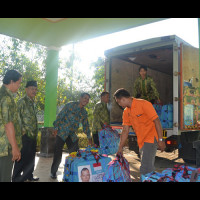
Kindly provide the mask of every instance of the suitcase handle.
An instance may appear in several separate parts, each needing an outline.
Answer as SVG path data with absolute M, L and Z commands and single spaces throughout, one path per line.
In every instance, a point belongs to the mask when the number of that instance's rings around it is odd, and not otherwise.
M 123 153 L 117 153 L 116 156 L 117 160 L 126 170 L 130 170 L 128 169 L 127 169 L 126 165 L 125 158 L 122 154 Z
M 117 160 L 121 163 L 124 163 L 124 158 L 122 154 L 123 153 L 117 153 L 116 156 Z
M 78 151 L 77 157 L 78 155 L 78 157 L 82 157 L 83 159 L 88 160 L 87 157 L 91 156 L 92 155 L 93 155 L 97 163 L 98 163 L 98 162 L 101 157 L 101 155 L 100 155 L 96 152 L 92 152 L 91 150 L 87 150 L 89 151 L 88 154 L 87 154 L 83 156 L 81 155 L 83 155 L 79 149 Z M 90 147 L 89 145 L 88 147 Z

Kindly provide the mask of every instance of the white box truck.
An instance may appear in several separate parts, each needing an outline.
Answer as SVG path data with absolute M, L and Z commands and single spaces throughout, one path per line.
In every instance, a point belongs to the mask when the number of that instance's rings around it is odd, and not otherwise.
M 163 136 L 166 140 L 167 151 L 177 148 L 179 149 L 179 157 L 181 157 L 187 161 L 193 161 L 196 159 L 195 154 L 195 150 L 192 143 L 195 141 L 200 139 L 200 131 L 197 126 L 197 120 L 200 119 L 200 90 L 199 49 L 192 46 L 180 38 L 174 35 L 154 38 L 116 47 L 105 51 L 106 62 L 105 67 L 105 90 L 109 91 L 111 97 L 110 104 L 110 114 L 111 126 L 116 129 L 122 129 L 122 116 L 123 110 L 118 106 L 112 96 L 117 89 L 124 88 L 128 90 L 132 96 L 133 92 L 134 80 L 139 76 L 139 68 L 142 64 L 148 68 L 147 74 L 151 76 L 156 84 L 157 89 L 159 93 L 161 102 L 164 104 L 173 104 L 173 125 L 171 128 L 163 129 Z M 130 140 L 129 147 L 134 144 L 136 145 L 137 136 L 130 133 L 129 140 Z M 132 148 L 136 150 L 137 146 Z

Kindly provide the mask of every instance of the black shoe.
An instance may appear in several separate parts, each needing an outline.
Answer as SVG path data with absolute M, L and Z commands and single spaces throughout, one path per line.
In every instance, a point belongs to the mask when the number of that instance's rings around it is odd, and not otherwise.
M 34 177 L 36 178 L 33 177 L 27 180 L 30 181 L 38 181 L 40 179 L 38 177 Z
M 53 179 L 57 179 L 56 173 L 51 173 L 50 177 Z

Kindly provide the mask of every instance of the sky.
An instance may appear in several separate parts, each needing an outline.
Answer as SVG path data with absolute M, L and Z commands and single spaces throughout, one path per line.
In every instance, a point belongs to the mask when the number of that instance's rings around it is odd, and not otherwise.
M 104 51 L 111 48 L 118 46 L 143 40 L 156 37 L 171 35 L 176 35 L 190 44 L 195 47 L 199 49 L 198 30 L 198 22 L 197 18 L 169 18 L 171 19 L 164 20 L 157 22 L 122 31 L 87 40 L 80 42 L 74 44 L 75 53 L 76 51 L 82 60 L 74 64 L 82 73 L 89 77 L 92 77 L 94 71 L 90 67 L 91 63 L 96 61 L 100 57 L 104 57 Z M 72 45 L 66 45 L 68 46 L 63 46 L 60 52 L 60 58 L 64 58 L 66 59 L 69 54 L 69 51 L 72 50 Z

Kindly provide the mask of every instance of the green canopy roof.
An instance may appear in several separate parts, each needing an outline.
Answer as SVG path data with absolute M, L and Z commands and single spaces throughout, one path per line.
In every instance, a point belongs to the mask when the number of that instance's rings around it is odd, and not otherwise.
M 88 39 L 123 30 L 158 21 L 168 18 L 0 18 L 0 34 L 2 34 L 24 40 L 50 47 L 50 46 L 59 47 L 63 46 L 67 44 L 74 43 Z

